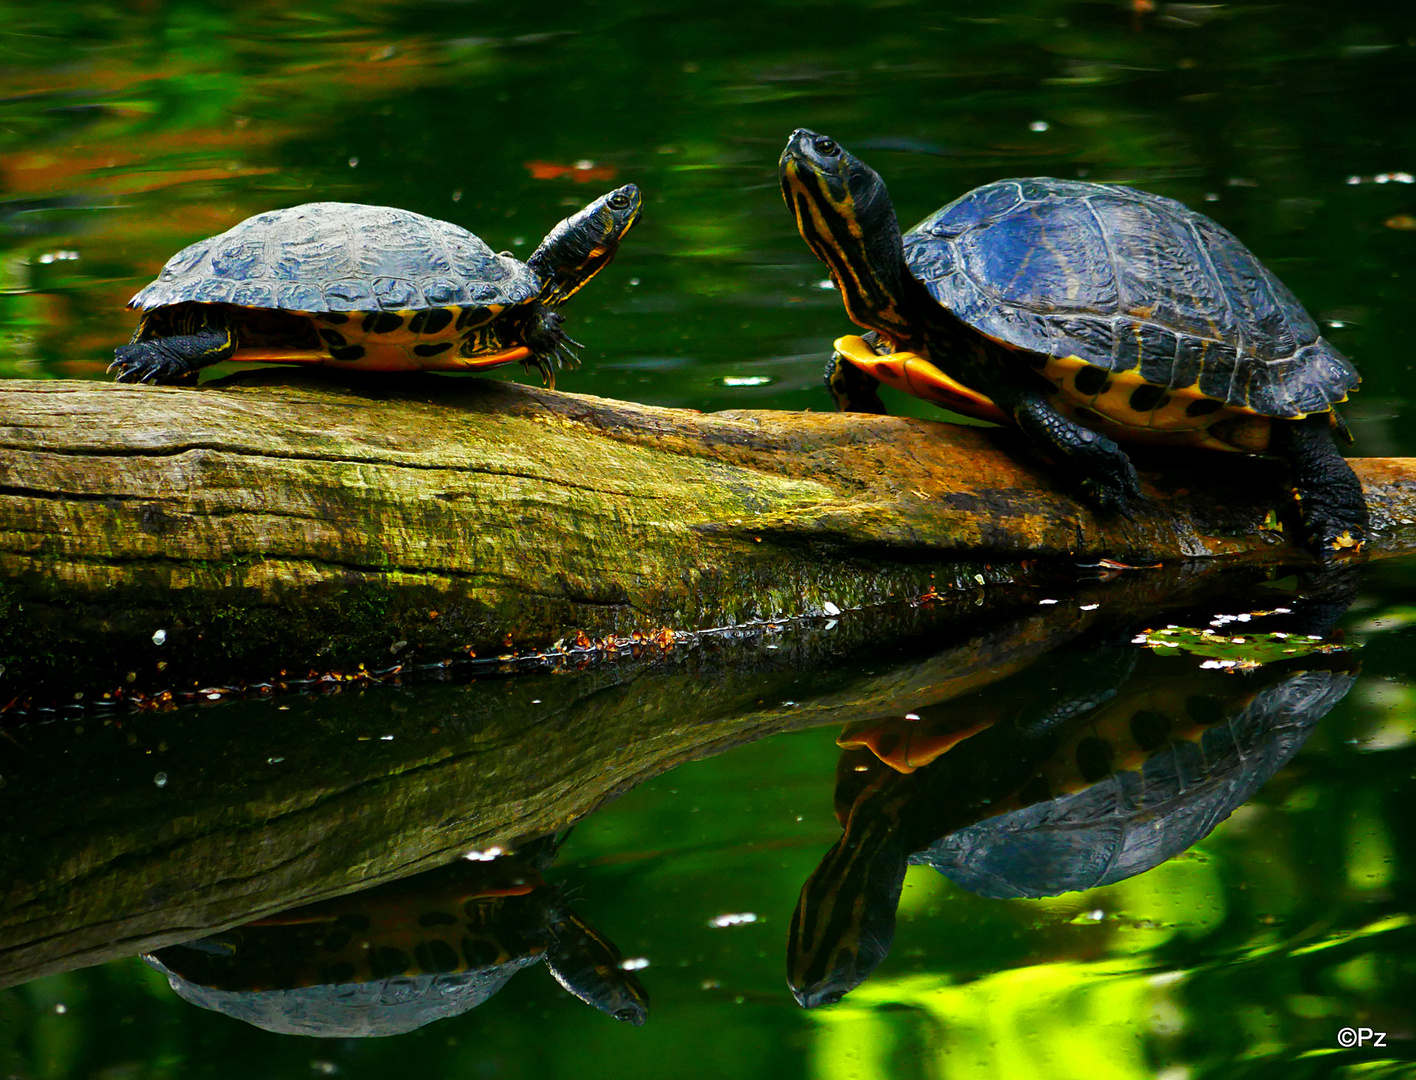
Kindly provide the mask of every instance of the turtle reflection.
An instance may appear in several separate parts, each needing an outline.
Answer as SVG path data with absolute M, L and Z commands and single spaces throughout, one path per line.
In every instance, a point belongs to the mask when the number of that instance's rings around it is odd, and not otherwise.
M 1285 660 L 1245 673 L 1201 669 L 1198 660 L 1157 656 L 1132 644 L 1100 644 L 1093 638 L 1052 654 L 1022 673 L 917 718 L 857 725 L 842 735 L 835 810 L 846 831 L 804 885 L 789 931 L 788 983 L 801 1006 L 832 1005 L 865 980 L 890 951 L 907 864 L 926 864 L 978 895 L 999 898 L 1042 897 L 1115 883 L 1159 865 L 1202 839 L 1286 763 L 1355 681 L 1356 661 L 1344 652 Z
M 280 1033 L 338 1037 L 400 1034 L 470 1009 L 491 998 L 518 970 L 544 960 L 557 980 L 571 993 L 613 1017 L 639 1026 L 648 1018 L 648 995 L 635 976 L 622 968 L 619 950 L 567 907 L 559 889 L 544 882 L 540 872 L 553 856 L 560 840 L 547 837 L 523 848 L 518 855 L 452 865 L 354 894 L 301 907 L 188 943 L 159 949 L 144 958 L 167 976 L 174 991 L 190 1002 Z

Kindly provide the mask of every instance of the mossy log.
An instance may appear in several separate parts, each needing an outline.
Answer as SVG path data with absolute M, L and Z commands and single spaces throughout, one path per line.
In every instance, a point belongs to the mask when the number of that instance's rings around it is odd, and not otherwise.
M 1007 431 L 892 417 L 749 411 L 713 413 L 656 408 L 494 381 L 428 376 L 334 381 L 277 370 L 193 389 L 68 381 L 0 381 L 0 655 L 3 696 L 80 666 L 100 682 L 170 664 L 169 676 L 220 677 L 228 668 L 378 661 L 404 642 L 437 653 L 540 647 L 566 636 L 691 629 L 865 605 L 951 588 L 1027 579 L 1052 567 L 1109 558 L 1132 565 L 1211 557 L 1272 562 L 1304 560 L 1282 464 L 1200 452 L 1141 458 L 1147 500 L 1132 517 L 1094 515 Z M 1375 520 L 1369 555 L 1416 549 L 1416 461 L 1357 460 Z

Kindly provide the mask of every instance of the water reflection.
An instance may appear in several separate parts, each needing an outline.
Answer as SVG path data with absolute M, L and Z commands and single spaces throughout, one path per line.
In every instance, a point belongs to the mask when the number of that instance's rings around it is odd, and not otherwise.
M 1219 655 L 1240 646 L 1247 656 L 1182 660 L 1181 627 L 1134 637 L 1096 630 L 1008 678 L 940 707 L 851 725 L 841 737 L 835 796 L 836 814 L 845 830 L 804 886 L 789 931 L 788 982 L 803 1007 L 834 1004 L 865 980 L 890 951 L 907 865 L 928 865 L 980 897 L 1037 898 L 1109 885 L 1154 868 L 1202 840 L 1296 754 L 1316 724 L 1343 698 L 1356 680 L 1356 657 L 1307 631 L 1329 627 L 1342 606 L 1329 593 L 1301 610 L 1257 619 L 1245 613 L 1242 636 L 1206 628 L 1190 636 L 1191 644 Z
M 648 1016 L 648 995 L 634 974 L 622 966 L 620 950 L 571 910 L 560 887 L 547 883 L 540 873 L 553 858 L 563 837 L 544 837 L 512 855 L 458 863 L 383 886 L 280 913 L 213 935 L 144 955 L 185 1000 L 274 1032 L 331 1037 L 397 1035 L 478 1006 L 498 992 L 518 970 L 544 960 L 557 981 L 575 996 L 615 1018 L 639 1026 Z

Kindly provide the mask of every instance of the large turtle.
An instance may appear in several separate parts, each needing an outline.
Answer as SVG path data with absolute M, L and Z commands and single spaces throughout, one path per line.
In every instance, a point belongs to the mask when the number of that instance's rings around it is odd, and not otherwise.
M 873 334 L 839 340 L 827 382 L 843 411 L 884 412 L 875 390 L 879 381 L 971 415 L 1012 424 L 1063 469 L 1097 509 L 1123 510 L 1142 494 L 1136 471 L 1117 441 L 1270 453 L 1288 459 L 1309 542 L 1322 554 L 1362 545 L 1369 520 L 1361 486 L 1333 442 L 1348 434 L 1335 408 L 1361 381 L 1353 366 L 1326 341 L 1292 293 L 1226 229 L 1175 201 L 1121 186 L 1042 178 L 1004 180 L 975 189 L 931 215 L 902 236 L 888 192 L 879 175 L 828 137 L 798 128 L 779 160 L 783 193 L 805 241 L 830 270 L 852 320 Z
M 119 382 L 173 382 L 223 360 L 280 361 L 379 371 L 478 370 L 518 360 L 539 369 L 548 385 L 554 386 L 554 367 L 576 364 L 558 307 L 612 260 L 622 239 L 641 214 L 642 196 L 632 183 L 601 197 L 557 225 L 524 263 L 507 253 L 496 254 L 476 236 L 455 225 L 396 208 L 334 202 L 317 202 L 255 215 L 219 235 L 194 243 L 172 257 L 157 277 L 129 302 L 144 314 L 130 344 L 116 349 L 114 365 Z
M 1093 641 L 1063 650 L 1025 676 L 1034 696 L 1014 683 L 956 702 L 933 758 L 916 742 L 912 761 L 899 760 L 903 730 L 919 723 L 888 719 L 875 730 L 849 732 L 837 770 L 836 813 L 845 831 L 804 885 L 788 933 L 788 984 L 804 1008 L 833 1004 L 865 980 L 890 951 L 907 865 L 929 865 L 963 887 L 986 897 L 1032 898 L 1112 884 L 1159 865 L 1201 840 L 1290 760 L 1316 725 L 1354 685 L 1356 662 L 1350 655 L 1320 656 L 1312 666 L 1278 663 L 1244 677 L 1187 666 L 1176 672 L 1173 659 L 1139 658 L 1131 648 L 1092 649 Z

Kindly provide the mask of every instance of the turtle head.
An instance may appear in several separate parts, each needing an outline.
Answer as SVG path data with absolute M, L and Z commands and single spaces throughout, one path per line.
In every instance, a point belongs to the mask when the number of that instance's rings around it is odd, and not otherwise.
M 527 261 L 528 265 L 544 283 L 538 300 L 552 307 L 564 302 L 612 260 L 622 239 L 638 220 L 642 209 L 642 194 L 636 185 L 628 184 L 600 197 L 575 214 L 557 224 Z
M 552 940 L 545 959 L 552 974 L 565 990 L 610 1016 L 640 1027 L 648 1017 L 649 1001 L 647 992 L 634 974 L 623 965 L 619 949 L 590 925 L 570 911 L 562 909 L 552 923 Z
M 854 838 L 848 833 L 828 854 L 805 884 L 790 923 L 788 938 L 788 985 L 799 1004 L 807 1009 L 836 1003 L 861 984 L 889 953 L 894 937 L 896 913 L 906 869 L 906 859 L 888 843 L 878 848 L 871 838 Z
M 908 326 L 900 311 L 908 274 L 898 222 L 885 183 L 875 171 L 827 136 L 799 128 L 790 137 L 778 164 L 784 197 L 808 246 L 829 268 L 852 320 L 864 328 L 877 330 L 899 343 L 908 338 Z

